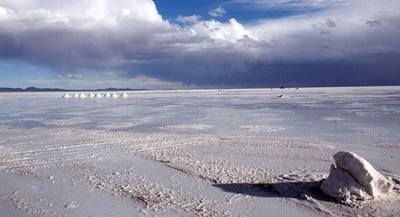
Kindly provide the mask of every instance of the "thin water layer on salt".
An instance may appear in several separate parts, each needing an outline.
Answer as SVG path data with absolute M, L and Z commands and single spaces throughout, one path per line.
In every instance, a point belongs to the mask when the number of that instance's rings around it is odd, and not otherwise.
M 129 98 L 109 99 L 61 99 L 62 93 L 24 93 L 2 94 L 1 102 L 5 105 L 0 108 L 0 124 L 22 127 L 65 127 L 72 126 L 76 128 L 91 129 L 95 128 L 136 132 L 156 133 L 201 133 L 219 135 L 274 135 L 319 138 L 333 142 L 372 143 L 399 141 L 400 121 L 400 100 L 393 100 L 400 97 L 400 87 L 360 87 L 358 88 L 329 88 L 269 89 L 231 90 L 219 91 L 215 90 L 173 91 L 143 91 L 129 92 Z M 276 98 L 283 94 L 285 98 Z

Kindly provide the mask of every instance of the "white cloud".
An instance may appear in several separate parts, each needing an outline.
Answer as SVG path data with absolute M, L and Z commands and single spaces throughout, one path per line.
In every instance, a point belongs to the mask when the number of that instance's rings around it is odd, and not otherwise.
M 7 18 L 7 17 L 9 13 L 9 9 L 5 8 L 4 8 L 0 6 L 0 20 Z
M 351 0 L 353 1 L 345 0 L 290 0 L 231 0 L 230 3 L 249 5 L 252 5 L 257 7 L 260 8 L 260 7 L 270 9 L 284 9 L 297 10 L 295 9 L 302 10 L 320 8 L 329 8 L 338 6 L 342 6 L 347 4 L 350 2 L 363 1 L 365 0 Z
M 180 16 L 182 15 L 178 16 L 177 21 L 183 23 L 187 23 L 191 24 L 200 22 L 201 18 L 202 17 L 198 15 L 186 16 Z
M 392 9 L 400 6 L 400 2 L 394 0 L 379 4 L 372 3 L 355 4 L 353 2 L 351 7 L 342 7 L 334 8 L 316 13 L 299 15 L 285 18 L 261 21 L 256 24 L 246 28 L 254 38 L 266 42 L 272 46 L 266 54 L 273 58 L 300 60 L 316 60 L 328 58 L 350 57 L 353 55 L 363 55 L 370 54 L 374 51 L 373 47 L 380 44 L 380 53 L 385 49 L 387 53 L 395 50 L 391 47 L 397 47 L 399 43 L 399 39 L 393 35 L 400 35 L 400 29 L 396 27 L 399 23 L 400 19 L 400 11 Z M 369 28 L 368 20 L 373 20 L 373 17 L 380 17 L 383 16 L 392 18 L 386 18 L 385 27 L 380 29 Z
M 223 23 L 213 20 L 200 22 L 195 24 L 191 29 L 191 32 L 201 36 L 206 37 L 217 40 L 232 42 L 236 42 L 240 39 L 241 39 L 246 35 L 248 35 L 243 25 L 233 18 L 231 18 L 228 23 Z
M 227 11 L 222 7 L 218 7 L 214 9 L 213 9 L 208 12 L 210 16 L 215 17 L 221 17 L 227 14 Z
M 60 74 L 56 76 L 57 79 L 66 80 L 79 80 L 83 78 L 83 76 L 79 74 Z
M 120 0 L 117 2 L 109 0 L 73 0 L 65 1 L 43 0 L 3 0 L 0 4 L 2 7 L 14 12 L 18 20 L 31 19 L 42 19 L 48 22 L 55 18 L 62 18 L 70 22 L 77 20 L 87 19 L 109 23 L 119 22 L 126 19 L 144 20 L 148 22 L 160 22 L 162 19 L 157 10 L 153 1 L 149 0 Z M 2 14 L 1 9 L 0 14 Z

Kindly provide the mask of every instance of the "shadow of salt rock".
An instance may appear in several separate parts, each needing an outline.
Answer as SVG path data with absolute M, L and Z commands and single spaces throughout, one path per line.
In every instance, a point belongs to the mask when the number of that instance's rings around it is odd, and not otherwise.
M 286 198 L 292 198 L 304 200 L 308 200 L 308 197 L 311 197 L 319 201 L 331 202 L 338 203 L 334 199 L 327 196 L 321 191 L 320 186 L 320 181 L 300 181 L 296 182 L 287 182 L 267 183 L 259 184 L 243 183 L 221 184 L 215 184 L 212 186 L 219 188 L 224 191 L 227 192 L 240 194 L 258 197 L 264 197 L 271 198 L 275 197 Z

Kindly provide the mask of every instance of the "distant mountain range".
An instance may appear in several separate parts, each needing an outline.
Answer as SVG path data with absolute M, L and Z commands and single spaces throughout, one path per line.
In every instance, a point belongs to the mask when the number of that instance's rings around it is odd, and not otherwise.
M 145 89 L 141 89 L 121 88 L 115 88 L 97 89 L 76 89 L 70 90 L 66 89 L 54 88 L 43 88 L 29 87 L 24 89 L 22 88 L 14 88 L 4 87 L 0 87 L 0 92 L 62 92 L 81 91 L 130 91 L 147 90 Z

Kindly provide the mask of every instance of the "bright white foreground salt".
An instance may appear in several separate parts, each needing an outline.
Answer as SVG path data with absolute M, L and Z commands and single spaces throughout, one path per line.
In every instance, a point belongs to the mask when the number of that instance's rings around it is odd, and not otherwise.
M 366 87 L 362 88 L 318 88 L 274 90 L 265 89 L 247 90 L 144 91 L 130 92 L 127 100 L 62 100 L 58 93 L 0 93 L 0 193 L 0 216 L 144 216 L 148 215 L 177 216 L 324 216 L 328 215 L 349 216 L 395 216 L 399 213 L 400 135 L 400 87 Z M 320 180 L 328 175 L 333 154 L 340 150 L 348 150 L 363 156 L 382 174 L 393 179 L 395 184 L 391 197 L 372 201 L 360 202 L 355 208 L 342 205 L 327 197 L 319 190 Z

